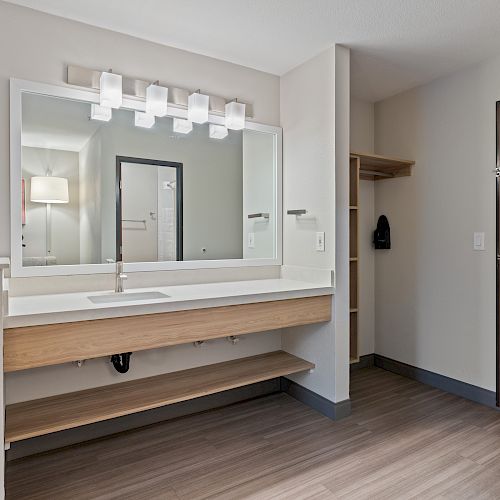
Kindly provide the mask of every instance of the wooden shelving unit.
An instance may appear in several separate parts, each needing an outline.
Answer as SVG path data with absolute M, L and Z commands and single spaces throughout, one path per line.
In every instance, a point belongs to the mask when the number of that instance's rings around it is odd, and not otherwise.
M 349 258 L 349 274 L 350 296 L 349 304 L 350 308 L 350 359 L 352 363 L 359 359 L 358 354 L 358 304 L 359 300 L 358 287 L 358 253 L 359 247 L 358 242 L 359 210 L 359 181 L 360 159 L 357 157 L 350 157 L 350 165 L 349 222 L 350 234 L 349 239 L 350 243 Z
M 256 356 L 224 362 L 147 378 L 10 405 L 6 409 L 6 427 L 5 440 L 10 443 L 143 411 L 168 405 L 278 377 L 313 369 L 314 364 L 282 351 L 278 351 Z
M 412 175 L 412 169 L 415 164 L 415 161 L 379 155 L 351 152 L 350 157 L 350 194 L 349 205 L 350 249 L 349 256 L 350 278 L 350 357 L 351 363 L 359 360 L 358 342 L 359 314 L 359 227 L 359 180 L 382 180 L 408 176 Z
M 415 161 L 379 155 L 351 152 L 351 158 L 354 157 L 359 158 L 360 164 L 360 178 L 364 180 L 377 180 L 388 179 L 398 177 L 410 176 L 412 173 L 412 168 L 415 164 Z

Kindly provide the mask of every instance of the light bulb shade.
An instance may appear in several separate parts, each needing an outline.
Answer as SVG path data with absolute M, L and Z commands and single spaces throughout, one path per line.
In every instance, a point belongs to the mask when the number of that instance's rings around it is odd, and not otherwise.
M 91 104 L 91 119 L 95 120 L 104 121 L 109 121 L 112 117 L 112 112 L 111 108 L 107 107 L 104 107 L 97 104 Z
M 30 200 L 33 202 L 42 203 L 69 203 L 68 178 L 45 176 L 36 176 L 31 178 Z
M 225 105 L 225 124 L 228 129 L 237 130 L 244 129 L 245 125 L 245 104 L 236 101 L 232 101 Z
M 200 124 L 208 122 L 209 108 L 209 96 L 199 93 L 194 93 L 188 96 L 188 120 Z
M 152 84 L 147 87 L 146 92 L 146 113 L 155 116 L 162 117 L 167 114 L 168 92 L 168 88 Z
M 173 128 L 174 132 L 179 133 L 186 134 L 191 132 L 193 128 L 193 123 L 188 120 L 173 117 Z
M 102 72 L 100 79 L 100 105 L 109 108 L 120 108 L 122 104 L 122 76 L 114 73 Z
M 155 123 L 155 116 L 150 114 L 138 111 L 135 111 L 135 126 L 146 128 L 151 128 Z
M 209 136 L 210 138 L 219 139 L 224 139 L 228 134 L 228 130 L 224 125 L 209 124 Z

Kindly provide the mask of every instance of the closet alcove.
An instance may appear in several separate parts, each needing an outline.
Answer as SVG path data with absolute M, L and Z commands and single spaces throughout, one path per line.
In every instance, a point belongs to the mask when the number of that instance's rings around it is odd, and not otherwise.
M 399 177 L 410 176 L 415 162 L 411 160 L 407 160 L 379 155 L 350 152 L 349 224 L 349 255 L 350 297 L 349 301 L 350 311 L 350 363 L 359 362 L 359 344 L 358 340 L 359 326 L 359 229 L 359 214 L 360 202 L 359 183 L 360 179 L 364 180 L 375 181 L 387 180 Z

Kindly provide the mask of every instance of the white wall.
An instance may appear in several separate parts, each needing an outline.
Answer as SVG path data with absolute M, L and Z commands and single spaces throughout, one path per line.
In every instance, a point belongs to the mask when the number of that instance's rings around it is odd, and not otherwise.
M 376 353 L 490 390 L 495 390 L 495 177 L 492 171 L 495 166 L 495 102 L 500 99 L 500 57 L 396 96 L 376 104 L 375 143 L 377 153 L 400 156 L 416 160 L 413 176 L 376 183 L 376 216 L 385 212 L 391 225 L 392 250 L 377 255 L 376 270 Z M 473 251 L 473 231 L 484 231 L 486 235 L 486 251 Z
M 66 64 L 74 64 L 99 69 L 113 68 L 115 72 L 154 81 L 158 79 L 165 83 L 184 88 L 200 89 L 210 94 L 239 98 L 254 105 L 254 121 L 279 126 L 279 78 L 262 72 L 156 44 L 56 17 L 6 3 L 0 2 L 0 115 L 3 125 L 0 129 L 0 255 L 10 255 L 9 176 L 9 121 L 8 78 L 13 77 L 63 85 Z M 7 399 L 17 401 L 48 395 L 176 370 L 274 350 L 281 346 L 280 331 L 247 336 L 235 346 L 225 341 L 213 342 L 200 351 L 190 345 L 133 354 L 131 371 L 126 376 L 120 376 L 109 368 L 109 363 L 104 359 L 92 361 L 79 370 L 70 364 L 17 373 L 7 377 Z M 220 271 L 227 280 L 242 275 L 237 269 L 230 272 Z M 253 269 L 251 273 L 262 276 L 275 272 L 271 270 Z M 43 280 L 43 287 L 52 286 L 64 280 Z M 30 286 L 22 283 L 30 280 L 24 279 L 15 284 L 17 289 Z M 172 283 L 177 272 L 167 273 Z M 192 279 L 193 274 L 201 273 L 182 273 Z M 105 276 L 106 280 L 112 282 L 112 277 Z
M 80 209 L 80 263 L 87 264 L 101 262 L 101 247 L 100 243 L 101 227 L 101 201 L 100 197 L 101 187 L 101 175 L 100 162 L 102 145 L 101 142 L 101 137 L 99 133 L 95 133 L 79 153 L 79 179 L 80 183 L 79 187 Z
M 347 178 L 348 148 L 348 109 L 344 110 L 341 101 L 337 109 L 337 100 L 345 99 L 348 108 L 348 71 L 349 53 L 339 46 L 339 57 L 344 65 L 337 70 L 337 59 L 336 48 L 329 49 L 294 69 L 281 78 L 281 121 L 283 129 L 283 135 L 284 264 L 290 266 L 329 269 L 335 269 L 336 192 L 335 188 L 336 144 L 340 154 L 344 156 L 344 182 Z M 291 377 L 300 384 L 334 402 L 341 401 L 348 398 L 348 328 L 348 285 L 338 287 L 339 294 L 333 302 L 333 319 L 329 323 L 289 329 L 282 336 L 283 349 L 316 363 L 316 370 L 311 374 L 303 374 Z M 325 231 L 326 252 L 317 252 L 315 248 L 315 231 Z M 336 143 L 336 129 L 337 111 L 347 123 L 339 124 L 346 137 Z M 340 222 L 347 228 L 348 204 L 346 199 L 343 207 L 336 207 L 343 218 Z M 304 217 L 286 215 L 286 209 L 307 209 L 308 215 Z M 343 83 L 347 78 L 347 88 L 340 86 L 338 96 L 336 92 L 336 80 Z M 340 245 L 349 241 L 346 231 Z M 309 95 L 321 95 L 322 99 L 310 99 Z M 347 248 L 345 252 L 345 267 L 348 267 Z M 343 301 L 342 293 L 347 296 L 347 301 Z M 338 330 L 336 321 L 340 322 Z
M 23 228 L 24 242 L 26 246 L 23 250 L 23 257 L 42 257 L 46 255 L 46 250 L 47 217 L 46 204 L 31 202 L 30 198 L 31 176 L 45 176 L 48 169 L 55 176 L 68 178 L 69 204 L 51 204 L 51 211 L 51 255 L 55 257 L 58 265 L 79 263 L 80 256 L 79 201 L 79 175 L 78 154 L 74 152 L 51 149 L 34 148 L 23 146 L 22 151 L 22 161 L 23 175 L 25 179 L 26 223 Z
M 372 245 L 373 231 L 376 225 L 375 214 L 375 182 L 361 179 L 360 184 L 358 217 L 359 229 L 359 272 L 358 277 L 359 283 L 358 344 L 359 356 L 375 353 L 375 252 Z M 370 153 L 374 153 L 374 104 L 351 97 L 350 106 L 350 151 Z

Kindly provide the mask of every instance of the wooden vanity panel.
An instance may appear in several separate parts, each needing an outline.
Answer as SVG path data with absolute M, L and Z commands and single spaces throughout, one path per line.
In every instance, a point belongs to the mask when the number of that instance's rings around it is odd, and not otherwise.
M 5 329 L 4 334 L 4 371 L 8 372 L 112 355 L 116 353 L 132 352 L 230 336 L 261 332 L 283 328 L 329 321 L 331 317 L 331 296 L 321 296 L 190 310 L 144 315 Z

